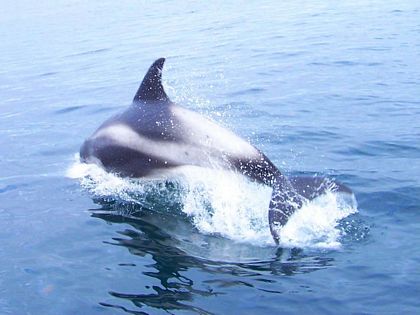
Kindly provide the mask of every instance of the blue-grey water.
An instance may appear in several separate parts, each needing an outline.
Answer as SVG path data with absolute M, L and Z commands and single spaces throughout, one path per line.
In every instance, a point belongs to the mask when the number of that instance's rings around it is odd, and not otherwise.
M 229 314 L 414 314 L 420 312 L 420 5 L 419 1 L 270 1 L 212 2 L 39 0 L 2 1 L 0 15 L 0 314 Z M 114 178 L 81 179 L 71 175 L 79 169 L 76 155 L 82 142 L 108 117 L 128 106 L 148 66 L 158 57 L 167 57 L 164 73 L 164 84 L 171 98 L 220 122 L 260 148 L 280 168 L 288 174 L 317 174 L 334 177 L 353 189 L 358 208 L 343 214 L 329 201 L 301 217 L 295 246 L 267 244 L 266 231 L 240 223 L 256 208 L 265 210 L 264 191 L 240 182 L 233 194 L 228 179 L 208 178 L 216 192 L 210 206 L 222 213 L 221 221 L 192 215 L 198 206 L 193 201 L 208 193 L 208 187 L 191 192 L 183 206 L 176 198 L 162 210 L 144 207 L 137 200 L 144 200 L 143 186 Z M 158 193 L 147 203 L 161 204 Z M 177 190 L 173 187 L 155 187 L 159 190 Z M 186 203 L 190 212 L 182 211 Z

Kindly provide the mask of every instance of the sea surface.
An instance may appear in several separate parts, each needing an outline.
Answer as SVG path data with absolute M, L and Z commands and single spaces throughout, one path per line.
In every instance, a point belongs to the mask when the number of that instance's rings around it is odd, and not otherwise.
M 420 2 L 415 0 L 387 1 L 181 1 L 163 1 L 1 0 L 0 21 L 0 314 L 371 314 L 420 314 Z M 128 107 L 150 63 L 160 57 L 167 57 L 163 74 L 165 90 L 173 100 L 216 121 L 256 145 L 287 175 L 323 176 L 341 181 L 355 193 L 345 197 L 331 192 L 307 204 L 284 226 L 280 246 L 273 244 L 266 219 L 271 189 L 248 181 L 238 175 L 209 170 L 188 170 L 171 181 L 128 180 L 78 162 L 79 145 L 108 117 Z

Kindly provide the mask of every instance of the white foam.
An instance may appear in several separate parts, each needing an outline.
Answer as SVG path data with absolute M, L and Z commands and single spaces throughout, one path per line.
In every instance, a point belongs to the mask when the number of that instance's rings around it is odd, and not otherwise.
M 80 163 L 77 155 L 76 160 L 66 172 L 67 177 L 80 180 L 81 186 L 86 189 L 91 193 L 97 196 L 109 197 L 116 196 L 122 199 L 130 202 L 135 201 L 130 196 L 129 191 L 141 190 L 141 185 L 135 185 L 135 182 L 131 182 L 128 180 L 107 172 L 95 164 L 90 164 Z M 143 191 L 139 191 L 140 194 Z
M 187 192 L 185 196 L 183 212 L 192 217 L 195 226 L 203 233 L 219 234 L 225 237 L 238 241 L 242 241 L 263 244 L 272 244 L 273 241 L 268 226 L 268 208 L 272 188 L 247 181 L 243 176 L 231 172 L 203 169 L 199 170 L 185 169 L 184 174 L 186 181 Z
M 268 209 L 272 188 L 251 182 L 239 174 L 224 171 L 194 167 L 185 167 L 179 168 L 166 175 L 176 182 L 178 194 L 161 194 L 165 187 L 159 179 L 138 180 L 126 179 L 108 173 L 94 165 L 83 164 L 76 161 L 67 172 L 68 177 L 79 179 L 82 186 L 96 196 L 118 198 L 128 202 L 134 202 L 144 205 L 147 194 L 155 194 L 159 190 L 158 202 L 183 205 L 181 211 L 189 217 L 197 229 L 202 233 L 220 235 L 238 242 L 250 243 L 254 245 L 265 246 L 274 244 L 268 225 Z M 329 192 L 307 203 L 293 215 L 285 226 L 280 229 L 280 245 L 284 247 L 302 247 L 335 249 L 341 247 L 340 238 L 344 232 L 338 227 L 340 220 L 358 211 L 354 196 Z M 158 209 L 163 207 L 150 207 Z
M 336 249 L 341 246 L 340 239 L 342 232 L 338 227 L 339 221 L 344 218 L 357 212 L 357 204 L 353 195 L 344 194 L 328 191 L 328 192 L 307 203 L 300 209 L 293 214 L 286 225 L 280 230 L 280 234 L 281 245 L 288 247 L 300 247 L 323 248 Z

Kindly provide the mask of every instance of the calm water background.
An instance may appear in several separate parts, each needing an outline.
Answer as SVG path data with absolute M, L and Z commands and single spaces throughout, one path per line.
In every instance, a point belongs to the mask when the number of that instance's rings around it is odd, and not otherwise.
M 207 313 L 266 314 L 285 313 L 338 314 L 420 313 L 420 3 L 416 1 L 251 1 L 232 4 L 217 1 L 210 4 L 136 1 L 1 1 L 0 17 L 0 314 L 80 314 Z M 161 56 L 168 57 L 164 82 L 171 97 L 189 107 L 209 114 L 222 113 L 223 122 L 263 150 L 285 172 L 308 172 L 334 176 L 354 189 L 360 212 L 354 216 L 340 249 L 287 248 L 263 247 L 210 235 L 216 250 L 187 250 L 181 238 L 168 234 L 171 218 L 151 213 L 136 219 L 123 218 L 105 212 L 111 205 L 96 200 L 80 186 L 79 181 L 65 177 L 82 141 L 105 119 L 129 104 L 140 81 L 151 62 Z M 195 244 L 204 238 L 184 219 L 177 219 L 179 235 Z

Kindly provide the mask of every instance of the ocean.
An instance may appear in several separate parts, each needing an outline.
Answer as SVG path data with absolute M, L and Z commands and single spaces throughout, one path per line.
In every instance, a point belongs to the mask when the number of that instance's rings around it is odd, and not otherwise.
M 0 314 L 403 314 L 420 314 L 420 3 L 416 1 L 277 1 L 203 2 L 139 1 L 22 0 L 1 2 L 0 24 Z M 309 203 L 297 212 L 282 230 L 282 239 L 278 247 L 272 240 L 266 218 L 271 189 L 246 180 L 240 175 L 204 169 L 189 169 L 173 180 L 128 180 L 79 162 L 78 153 L 82 142 L 106 119 L 128 107 L 149 65 L 158 57 L 166 57 L 163 79 L 166 92 L 174 101 L 213 120 L 251 142 L 287 175 L 323 176 L 336 179 L 352 189 L 352 197 L 329 193 Z

